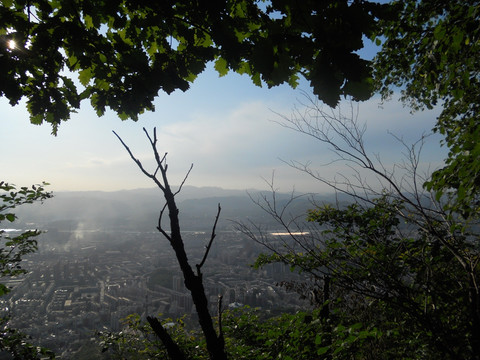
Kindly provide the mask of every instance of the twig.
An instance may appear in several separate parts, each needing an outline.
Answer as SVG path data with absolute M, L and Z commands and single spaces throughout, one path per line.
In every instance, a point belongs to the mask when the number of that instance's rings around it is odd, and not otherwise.
M 193 164 L 192 163 L 184 178 L 180 185 L 178 190 L 174 193 L 174 196 L 178 194 L 181 190 L 184 184 L 189 176 L 189 175 L 193 168 Z
M 165 203 L 162 208 L 159 215 L 158 220 L 157 230 L 162 233 L 163 236 L 170 242 L 172 241 L 171 237 L 165 232 L 161 224 L 163 216 L 163 214 L 167 206 L 167 203 Z
M 165 191 L 165 188 L 163 184 L 153 175 L 146 171 L 139 159 L 135 157 L 130 149 L 123 140 L 116 132 L 112 130 L 114 134 L 119 140 L 127 151 L 132 159 L 137 165 L 140 169 L 144 175 L 153 180 L 158 187 L 163 191 Z M 148 139 L 149 138 L 154 150 L 155 154 L 158 155 L 158 153 L 156 149 L 154 144 L 151 140 L 147 132 Z M 165 169 L 160 169 L 163 175 Z M 159 161 L 158 166 L 161 167 L 161 163 Z
M 197 275 L 200 276 L 201 274 L 201 268 L 204 264 L 206 260 L 211 247 L 214 239 L 216 237 L 216 233 L 215 232 L 219 217 L 220 216 L 221 208 L 220 204 L 218 204 L 218 209 L 214 224 L 212 230 L 212 232 L 210 240 L 206 248 L 202 261 L 198 264 L 196 265 L 197 271 Z

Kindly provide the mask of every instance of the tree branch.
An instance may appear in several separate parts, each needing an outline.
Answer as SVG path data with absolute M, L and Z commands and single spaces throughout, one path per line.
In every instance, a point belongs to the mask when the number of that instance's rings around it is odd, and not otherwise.
M 142 164 L 133 154 L 129 148 L 118 135 L 114 132 L 131 157 L 140 169 L 148 178 L 152 179 L 164 195 L 166 203 L 160 211 L 157 227 L 158 231 L 169 241 L 174 252 L 183 275 L 186 288 L 190 291 L 193 302 L 198 316 L 199 322 L 205 337 L 207 348 L 211 360 L 226 360 L 227 356 L 225 351 L 223 339 L 218 337 L 209 311 L 207 298 L 200 270 L 206 260 L 209 251 L 215 236 L 215 230 L 220 212 L 220 204 L 218 211 L 212 233 L 206 252 L 202 261 L 197 267 L 198 276 L 195 274 L 188 260 L 180 229 L 179 212 L 175 201 L 175 197 L 181 190 L 192 169 L 192 165 L 181 183 L 179 189 L 174 193 L 170 187 L 167 175 L 168 165 L 166 161 L 167 152 L 161 157 L 157 149 L 157 136 L 156 129 L 153 130 L 153 137 L 143 128 L 152 148 L 156 163 L 156 167 L 154 173 L 150 173 L 144 168 Z M 170 346 L 172 352 L 168 355 L 173 359 L 183 359 L 180 357 L 176 357 L 178 350 L 178 346 L 172 347 L 172 339 L 166 336 L 164 330 L 159 322 L 150 318 L 150 324 L 157 329 L 156 333 L 168 349 Z M 162 226 L 162 220 L 164 212 L 168 209 L 170 221 L 170 234 L 166 233 Z M 156 175 L 160 176 L 161 180 Z
M 206 260 L 213 242 L 216 236 L 215 230 L 216 230 L 217 223 L 220 215 L 221 209 L 221 207 L 219 203 L 218 205 L 218 209 L 217 213 L 212 230 L 211 237 L 208 244 L 207 244 L 205 252 L 203 257 L 200 263 L 196 265 L 197 271 L 197 276 L 201 276 L 201 268 L 204 264 Z
M 173 340 L 169 334 L 166 330 L 158 320 L 157 318 L 153 317 L 147 316 L 147 320 L 155 333 L 160 339 L 164 345 L 170 358 L 172 359 L 185 360 L 187 359 L 184 354 L 180 348 Z

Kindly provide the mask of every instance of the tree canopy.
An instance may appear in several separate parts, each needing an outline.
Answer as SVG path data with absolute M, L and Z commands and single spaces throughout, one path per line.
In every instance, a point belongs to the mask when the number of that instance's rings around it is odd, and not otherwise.
M 110 0 L 38 1 L 6 0 L 0 4 L 0 65 L 4 70 L 0 78 L 0 95 L 6 97 L 13 106 L 25 96 L 32 123 L 39 124 L 45 122 L 52 124 L 54 134 L 60 122 L 69 119 L 70 113 L 79 109 L 81 100 L 88 99 L 99 116 L 109 107 L 123 119 L 135 119 L 146 110 L 154 110 L 153 100 L 160 90 L 169 93 L 177 89 L 185 91 L 207 64 L 213 60 L 220 77 L 230 70 L 250 76 L 255 85 L 272 87 L 286 82 L 295 88 L 300 76 L 304 76 L 310 83 L 316 95 L 329 105 L 336 105 L 341 96 L 349 95 L 358 100 L 370 98 L 373 90 L 370 63 L 355 53 L 364 46 L 363 39 L 373 35 L 378 20 L 387 16 L 389 7 L 372 2 L 341 0 L 296 2 L 289 0 L 262 1 L 258 0 L 174 1 Z
M 478 194 L 480 182 L 480 164 L 478 160 L 480 153 L 478 114 L 480 103 L 480 64 L 478 60 L 480 53 L 480 2 L 475 0 L 421 0 L 396 1 L 392 6 L 398 7 L 398 15 L 395 19 L 383 21 L 381 25 L 384 41 L 374 64 L 374 72 L 378 88 L 386 98 L 394 88 L 402 88 L 403 98 L 414 110 L 441 105 L 442 111 L 437 121 L 435 130 L 444 135 L 444 142 L 450 150 L 445 167 L 435 173 L 429 186 L 441 195 L 453 188 L 457 190 L 457 206 L 461 206 L 464 212 L 478 211 Z

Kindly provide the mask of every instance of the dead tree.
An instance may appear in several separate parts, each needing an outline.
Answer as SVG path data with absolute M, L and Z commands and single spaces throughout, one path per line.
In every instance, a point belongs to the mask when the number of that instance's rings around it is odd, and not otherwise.
M 175 197 L 181 190 L 193 166 L 189 169 L 178 190 L 174 192 L 169 183 L 167 176 L 168 165 L 166 161 L 167 152 L 161 157 L 158 151 L 156 129 L 153 130 L 153 139 L 144 127 L 145 133 L 151 145 L 157 167 L 154 172 L 147 171 L 141 162 L 135 156 L 119 135 L 115 134 L 144 175 L 151 179 L 162 192 L 166 201 L 160 212 L 158 220 L 157 229 L 169 242 L 175 254 L 184 278 L 184 284 L 190 292 L 199 319 L 199 323 L 205 337 L 210 359 L 215 360 L 227 360 L 221 329 L 217 335 L 208 307 L 208 303 L 203 282 L 202 267 L 206 260 L 215 236 L 215 231 L 221 209 L 219 204 L 211 235 L 201 262 L 195 266 L 195 271 L 189 263 L 180 229 L 179 216 L 179 211 L 176 205 Z M 166 348 L 171 359 L 179 360 L 187 358 L 178 345 L 174 341 L 158 319 L 151 317 L 146 317 L 152 328 Z M 170 224 L 170 233 L 162 226 L 162 221 L 165 210 L 167 210 Z

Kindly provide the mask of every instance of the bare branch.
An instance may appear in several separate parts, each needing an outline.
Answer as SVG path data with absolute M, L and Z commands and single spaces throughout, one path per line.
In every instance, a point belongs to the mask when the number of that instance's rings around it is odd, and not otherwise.
M 118 134 L 114 131 L 112 131 L 122 144 L 129 154 L 132 159 L 137 165 L 140 169 L 144 175 L 153 180 L 158 187 L 163 191 L 164 187 L 161 182 L 159 182 L 157 178 L 152 174 L 146 171 L 141 162 L 135 157 L 130 149 Z M 156 152 L 156 148 L 154 147 L 154 151 Z M 147 136 L 150 138 L 147 132 Z M 152 146 L 154 146 L 154 145 L 152 142 Z M 144 128 L 145 132 L 147 131 Z M 160 164 L 157 165 L 160 167 Z
M 187 359 L 180 348 L 173 340 L 169 334 L 166 330 L 158 320 L 157 318 L 153 317 L 147 316 L 147 320 L 154 331 L 160 339 L 164 345 L 170 358 L 173 359 L 178 359 L 180 360 Z
M 178 190 L 174 193 L 174 196 L 178 194 L 181 190 L 189 175 L 193 168 L 193 164 L 192 163 L 184 178 L 180 185 Z
M 167 207 L 167 203 L 165 203 L 160 211 L 159 218 L 158 216 L 158 221 L 157 230 L 162 233 L 163 236 L 168 239 L 169 242 L 173 241 L 172 240 L 170 236 L 166 232 L 163 228 L 161 222 L 162 224 L 162 220 L 164 212 Z
M 166 161 L 167 152 L 161 157 L 157 148 L 157 136 L 156 129 L 153 130 L 153 138 L 144 127 L 144 131 L 151 145 L 156 163 L 156 168 L 152 175 L 147 171 L 119 136 L 114 132 L 131 157 L 140 169 L 148 178 L 152 179 L 164 195 L 166 202 L 160 211 L 157 226 L 158 231 L 169 241 L 172 248 L 175 253 L 177 261 L 183 274 L 185 286 L 189 290 L 198 315 L 200 325 L 204 334 L 208 351 L 212 360 L 227 360 L 224 344 L 223 337 L 219 337 L 216 332 L 209 310 L 207 299 L 200 270 L 206 260 L 209 251 L 215 236 L 215 230 L 220 212 L 220 205 L 212 232 L 212 236 L 201 264 L 197 266 L 198 275 L 195 274 L 189 263 L 181 233 L 177 206 L 175 200 L 175 195 L 179 193 L 192 169 L 192 165 L 181 183 L 177 192 L 173 193 L 169 183 L 167 175 L 168 165 Z M 171 359 L 184 359 L 184 356 L 165 330 L 155 318 L 147 318 L 155 332 L 167 348 Z M 170 235 L 162 228 L 162 220 L 165 210 L 168 210 L 170 222 Z M 157 173 L 161 178 L 157 178 Z
M 201 268 L 204 264 L 207 258 L 214 239 L 215 239 L 216 235 L 215 231 L 217 225 L 221 210 L 221 207 L 219 203 L 218 205 L 218 209 L 217 213 L 212 230 L 211 237 L 206 247 L 206 249 L 203 257 L 200 263 L 196 265 L 197 271 L 197 276 L 201 276 Z

